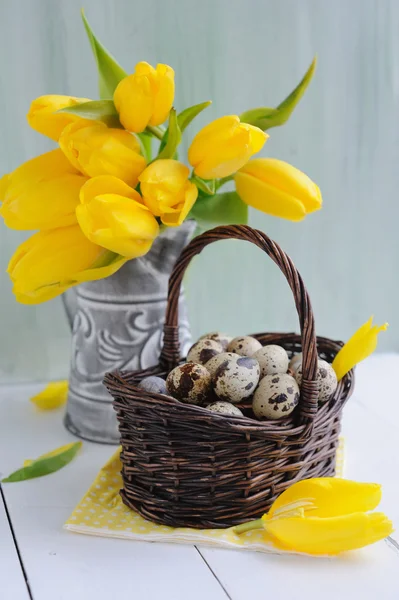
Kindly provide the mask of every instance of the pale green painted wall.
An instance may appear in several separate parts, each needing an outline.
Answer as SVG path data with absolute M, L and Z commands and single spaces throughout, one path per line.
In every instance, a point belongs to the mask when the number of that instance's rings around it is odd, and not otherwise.
M 390 320 L 391 327 L 381 340 L 380 349 L 399 351 L 397 335 L 399 184 L 399 3 L 395 0 L 163 0 L 85 0 L 86 13 L 98 35 L 129 71 L 138 60 L 169 63 L 176 69 L 178 109 L 209 98 L 215 101 L 197 125 L 227 113 L 238 113 L 252 105 L 277 104 L 299 79 L 317 51 L 320 63 L 314 83 L 287 126 L 272 130 L 263 154 L 285 159 L 308 173 L 322 188 L 325 204 L 323 211 L 296 225 L 251 212 L 251 224 L 266 231 L 289 252 L 303 275 L 313 301 L 318 333 L 345 339 L 373 312 L 379 321 Z M 30 100 L 44 93 L 63 93 L 92 97 L 97 93 L 94 65 L 78 13 L 83 0 L 0 0 L 0 109 L 1 118 L 0 171 L 5 173 L 32 156 L 51 148 L 49 143 L 26 126 L 25 116 Z M 220 327 L 233 333 L 261 330 L 291 330 L 298 327 L 289 290 L 274 265 L 256 249 L 233 241 L 207 249 L 190 272 L 187 284 L 194 333 Z M 0 228 L 0 381 L 55 378 L 67 374 L 69 335 L 59 300 L 32 308 L 15 304 L 5 269 L 9 257 L 23 235 Z

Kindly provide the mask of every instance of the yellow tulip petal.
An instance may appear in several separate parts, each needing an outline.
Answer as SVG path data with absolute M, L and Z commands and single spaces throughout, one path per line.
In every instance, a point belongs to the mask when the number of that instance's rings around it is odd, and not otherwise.
M 252 155 L 260 150 L 269 136 L 259 129 L 244 123 L 240 123 L 239 117 L 235 115 L 229 115 L 211 122 L 196 135 L 188 151 L 189 162 L 194 168 L 195 174 L 204 179 L 212 179 L 226 177 L 235 172 L 248 162 Z
M 46 95 L 38 98 L 31 103 L 30 109 L 27 115 L 27 119 L 29 124 L 32 128 L 40 133 L 49 137 L 57 142 L 64 128 L 71 123 L 80 119 L 79 116 L 68 113 L 58 113 L 57 111 L 63 108 L 69 107 L 81 103 L 90 101 L 90 99 L 59 95 Z
M 381 331 L 385 331 L 388 326 L 388 322 L 380 326 L 372 325 L 373 316 L 366 323 L 361 326 L 337 354 L 332 364 L 337 376 L 338 382 L 357 364 L 372 354 L 377 347 L 378 335 Z
M 254 154 L 260 151 L 263 147 L 265 143 L 270 136 L 259 128 L 255 126 L 249 125 L 247 124 L 242 124 L 242 126 L 246 125 L 248 131 L 250 135 L 250 142 L 252 151 L 251 154 Z
M 304 173 L 290 164 L 280 160 L 269 158 L 258 158 L 250 161 L 242 168 L 240 172 L 254 177 L 271 188 L 278 190 L 282 193 L 297 199 L 303 204 L 307 214 L 321 208 L 322 200 L 320 190 L 316 184 Z
M 185 197 L 184 202 L 180 205 L 172 212 L 167 211 L 163 212 L 161 221 L 166 225 L 169 226 L 177 226 L 181 225 L 188 215 L 196 201 L 198 194 L 198 189 L 193 183 L 188 183 L 185 193 Z
M 167 65 L 162 64 L 158 64 L 156 68 L 157 86 L 157 90 L 154 98 L 152 115 L 150 121 L 151 125 L 156 126 L 165 122 L 173 105 L 175 91 L 174 76 L 174 70 Z
M 272 534 L 275 538 L 289 550 L 315 555 L 332 555 L 366 546 L 383 539 L 392 533 L 393 529 L 391 521 L 382 513 L 356 513 L 328 518 L 310 517 L 297 517 L 276 519 L 267 522 L 267 532 Z
M 213 121 L 200 130 L 194 138 L 189 148 L 188 157 L 190 164 L 194 166 L 198 165 L 207 155 L 209 148 L 215 144 L 221 145 L 227 145 L 229 141 L 232 137 L 240 124 L 240 118 L 236 115 L 227 115 Z
M 306 211 L 301 201 L 286 193 L 248 174 L 239 171 L 235 176 L 236 190 L 242 200 L 250 206 L 267 214 L 293 221 L 301 221 L 306 215 Z
M 80 202 L 85 203 L 89 202 L 97 196 L 105 194 L 115 194 L 132 199 L 138 202 L 142 201 L 140 194 L 120 179 L 114 176 L 106 175 L 90 178 L 82 188 L 80 194 Z
M 59 140 L 60 147 L 72 165 L 86 176 L 93 177 L 104 175 L 111 175 L 117 177 L 134 188 L 138 182 L 138 177 L 147 164 L 144 157 L 139 154 L 140 148 L 139 143 L 135 136 L 124 130 L 108 128 L 104 123 L 82 119 L 78 122 L 74 123 L 65 128 Z
M 293 484 L 276 499 L 266 516 L 266 521 L 297 508 L 303 508 L 304 516 L 321 517 L 332 517 L 345 515 L 356 512 L 367 512 L 375 509 L 381 501 L 381 485 L 372 483 L 363 483 L 337 478 L 325 477 L 303 480 Z
M 147 253 L 159 232 L 159 226 L 155 218 L 145 206 L 131 199 L 115 194 L 103 194 L 97 196 L 89 202 L 78 206 L 76 212 L 79 223 L 83 232 L 92 242 L 128 258 L 136 258 Z
M 68 391 L 68 381 L 64 380 L 63 381 L 53 382 L 49 383 L 42 391 L 30 399 L 32 403 L 42 410 L 52 410 L 65 404 L 67 399 Z
M 90 242 L 78 225 L 68 227 L 36 233 L 18 247 L 10 261 L 8 268 L 8 272 L 13 283 L 13 291 L 18 301 L 25 304 L 36 304 L 54 298 L 70 287 L 84 281 L 99 279 L 111 275 L 121 267 L 127 259 Z
M 188 180 L 189 170 L 186 166 L 178 161 L 170 159 L 162 159 L 155 161 L 145 169 L 139 178 L 141 184 L 140 188 L 144 202 L 153 215 L 161 217 L 162 222 L 166 225 L 171 226 L 177 226 L 181 224 L 187 216 L 195 202 L 198 194 L 198 190 L 196 186 Z
M 79 201 L 79 193 L 80 189 L 87 179 L 80 174 L 69 162 L 61 150 L 57 149 L 38 156 L 22 164 L 14 171 L 2 179 L 1 184 L 2 199 L 3 203 L 0 207 L 0 213 L 8 227 L 21 230 L 48 229 L 66 226 L 76 223 L 75 209 Z

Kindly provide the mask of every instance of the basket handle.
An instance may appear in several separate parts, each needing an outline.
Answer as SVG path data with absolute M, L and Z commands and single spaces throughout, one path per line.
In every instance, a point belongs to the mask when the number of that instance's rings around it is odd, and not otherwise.
M 273 241 L 263 232 L 244 225 L 219 226 L 193 239 L 182 252 L 174 268 L 169 280 L 168 300 L 165 319 L 163 348 L 161 352 L 160 361 L 168 370 L 175 367 L 180 361 L 180 355 L 178 321 L 178 305 L 181 285 L 184 274 L 192 258 L 201 252 L 205 247 L 214 242 L 227 239 L 237 239 L 250 242 L 262 249 L 278 266 L 285 276 L 293 293 L 300 323 L 303 357 L 302 368 L 303 374 L 301 388 L 301 396 L 299 406 L 299 420 L 301 424 L 306 423 L 311 424 L 317 411 L 318 395 L 318 386 L 316 382 L 317 364 L 318 357 L 313 313 L 309 296 L 301 277 L 289 256 Z

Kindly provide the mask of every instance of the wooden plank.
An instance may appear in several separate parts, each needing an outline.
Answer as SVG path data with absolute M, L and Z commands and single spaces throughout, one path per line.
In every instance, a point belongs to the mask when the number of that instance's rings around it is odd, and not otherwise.
M 12 532 L 2 494 L 0 492 L 0 597 L 4 600 L 29 600 L 30 596 L 13 537 Z
M 63 524 L 93 479 L 98 470 L 115 448 L 85 442 L 81 453 L 73 463 L 51 476 L 13 484 L 4 484 L 4 492 L 23 561 L 35 600 L 86 600 L 92 598 L 107 600 L 111 597 L 141 598 L 171 600 L 225 600 L 227 595 L 195 547 L 115 540 L 73 534 L 62 529 Z M 74 439 L 62 426 L 62 411 L 39 413 L 28 402 L 29 396 L 38 391 L 39 386 L 14 386 L 0 389 L 0 421 L 3 425 L 0 442 L 1 472 L 5 474 L 19 467 L 25 458 L 34 457 Z M 4 597 L 0 592 L 1 600 L 13 600 L 19 596 Z
M 395 600 L 399 597 L 399 582 L 397 575 L 399 564 L 399 547 L 397 534 L 393 533 L 391 541 L 383 541 L 371 547 L 337 558 L 319 559 L 295 556 L 269 556 L 240 552 L 228 552 L 217 549 L 200 548 L 201 552 L 224 587 L 234 600 L 262 600 L 270 596 L 275 600 L 295 598 L 295 600 L 335 600 L 339 598 L 351 598 Z M 399 457 L 397 449 L 397 426 L 399 414 L 397 395 L 393 393 L 395 373 L 399 371 L 399 356 L 387 356 L 379 355 L 358 366 L 356 391 L 345 409 L 343 422 L 346 447 L 345 476 L 360 481 L 377 481 L 383 485 L 383 498 L 380 507 L 399 527 Z

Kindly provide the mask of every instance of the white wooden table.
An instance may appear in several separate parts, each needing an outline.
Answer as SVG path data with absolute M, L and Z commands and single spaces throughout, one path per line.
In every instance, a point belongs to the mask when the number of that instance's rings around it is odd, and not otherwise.
M 328 600 L 332 599 L 399 600 L 399 536 L 340 558 L 320 559 L 292 556 L 272 556 L 248 552 L 97 538 L 69 533 L 62 529 L 63 524 L 113 449 L 86 442 L 80 455 L 64 469 L 47 477 L 3 486 L 0 501 L 0 600 L 108 600 L 112 598 L 143 600 L 262 600 L 269 598 L 276 600 Z M 344 432 L 346 439 L 346 476 L 360 481 L 376 481 L 383 484 L 384 496 L 381 508 L 399 525 L 399 455 L 397 439 L 399 431 L 399 391 L 393 380 L 399 370 L 399 355 L 377 355 L 359 366 L 355 395 L 350 400 L 344 412 Z M 0 475 L 4 476 L 22 465 L 23 459 L 32 458 L 74 439 L 62 426 L 62 411 L 38 413 L 27 399 L 43 386 L 35 384 L 10 386 L 0 389 Z

